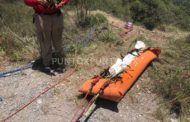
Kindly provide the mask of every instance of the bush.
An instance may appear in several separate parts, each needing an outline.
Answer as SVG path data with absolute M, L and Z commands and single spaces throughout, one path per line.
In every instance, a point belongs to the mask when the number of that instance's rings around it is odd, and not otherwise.
M 190 17 L 189 15 L 190 11 L 189 7 L 190 3 L 188 0 L 178 1 L 180 0 L 116 0 L 99 0 L 93 1 L 87 0 L 88 2 L 88 9 L 90 10 L 95 9 L 93 10 L 99 9 L 105 11 L 123 19 L 126 21 L 131 21 L 131 18 L 135 23 L 139 23 L 151 30 L 152 30 L 160 25 L 165 24 L 170 25 L 170 24 L 184 29 L 186 30 L 190 30 Z M 73 5 L 74 7 L 74 4 L 70 5 L 72 6 Z
M 98 40 L 104 42 L 109 43 L 113 43 L 118 41 L 119 40 L 116 34 L 109 30 L 103 32 L 98 36 Z
M 91 26 L 98 25 L 98 26 L 104 23 L 107 23 L 108 22 L 107 18 L 102 14 L 98 13 L 92 16 L 91 17 L 90 24 Z
M 178 32 L 180 30 L 178 28 L 172 25 L 169 25 L 163 24 L 159 26 L 158 29 L 164 32 Z
M 106 17 L 104 15 L 100 14 L 96 14 L 94 15 L 90 15 L 87 17 L 86 17 L 85 21 L 80 21 L 79 24 L 80 27 L 87 28 L 95 26 L 99 26 L 104 23 L 107 23 L 108 22 Z

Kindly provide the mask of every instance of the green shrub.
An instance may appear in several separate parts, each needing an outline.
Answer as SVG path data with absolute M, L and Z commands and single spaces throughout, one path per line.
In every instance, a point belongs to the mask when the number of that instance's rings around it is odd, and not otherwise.
M 110 43 L 117 42 L 119 40 L 116 34 L 109 30 L 105 31 L 99 34 L 101 35 L 98 36 L 98 40 L 103 42 Z
M 91 19 L 90 22 L 91 27 L 92 26 L 97 25 L 98 26 L 104 23 L 107 23 L 108 22 L 107 18 L 102 14 L 98 13 L 94 15 L 92 15 L 90 19 Z
M 64 50 L 65 48 L 65 52 L 69 53 L 73 53 L 76 54 L 80 53 L 83 47 L 83 45 L 79 43 L 72 43 L 65 45 L 65 46 Z
M 93 1 L 87 0 L 88 2 L 88 9 L 90 10 L 95 9 L 93 10 L 99 9 L 105 11 L 123 19 L 126 21 L 130 21 L 132 19 L 135 23 L 139 23 L 149 29 L 152 30 L 160 25 L 165 24 L 170 25 L 170 24 L 181 28 L 186 30 L 190 30 L 190 17 L 189 15 L 190 11 L 189 7 L 190 3 L 189 0 L 185 0 L 181 1 L 177 0 L 116 0 L 97 0 Z M 71 6 L 76 6 L 73 4 L 71 4 Z
M 103 15 L 98 13 L 94 15 L 91 15 L 87 16 L 84 20 L 80 21 L 79 22 L 78 24 L 80 27 L 87 28 L 95 26 L 99 26 L 104 23 L 107 23 L 108 22 L 106 17 Z
M 158 29 L 164 32 L 178 32 L 179 30 L 180 29 L 176 27 L 171 25 L 170 25 L 163 24 L 159 26 Z

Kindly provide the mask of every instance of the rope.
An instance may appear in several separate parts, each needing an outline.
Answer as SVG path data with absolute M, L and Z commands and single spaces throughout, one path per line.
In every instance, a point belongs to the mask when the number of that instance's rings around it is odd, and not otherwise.
M 82 110 L 80 114 L 78 115 L 80 116 L 76 116 L 78 117 L 71 122 L 78 122 L 79 120 L 83 115 L 86 111 L 93 103 L 99 96 L 101 94 L 98 94 L 94 96 L 85 106 Z
M 94 86 L 98 83 L 100 79 L 107 75 L 108 74 L 104 72 L 108 72 L 108 70 L 109 68 L 105 69 L 104 69 L 105 70 L 101 72 L 100 75 L 95 76 L 92 78 L 93 80 L 91 83 L 91 85 L 88 91 L 85 95 L 85 96 L 82 100 L 79 106 L 78 107 L 78 108 L 75 113 L 71 121 L 71 122 L 75 122 L 77 120 L 75 119 L 79 114 L 80 108 L 81 108 L 84 102 L 88 96 L 89 94 L 90 96 L 90 92 L 91 93 Z M 97 66 L 98 68 L 102 69 L 104 68 L 101 66 Z
M 76 117 L 79 113 L 80 109 L 82 106 L 84 102 L 90 93 L 91 93 L 92 89 L 100 79 L 100 77 L 99 76 L 95 76 L 93 79 L 92 84 L 91 82 L 91 86 L 88 91 L 85 95 L 85 96 L 82 100 L 79 106 L 78 105 L 78 109 L 75 113 L 71 121 L 72 122 L 73 122 Z
M 111 78 L 105 82 L 100 89 L 96 95 L 86 104 L 85 105 L 85 106 L 77 117 L 78 118 L 74 117 L 75 118 L 71 121 L 74 122 L 78 122 L 85 112 L 87 112 L 87 111 L 90 107 L 90 106 L 96 102 L 96 100 L 107 86 L 109 86 L 110 82 L 111 84 L 111 79 L 113 78 Z
M 90 92 L 88 91 L 85 95 L 85 96 L 82 100 L 79 106 L 78 107 L 78 108 L 73 117 L 71 121 L 72 122 L 73 122 L 75 118 L 79 113 L 80 109 L 85 101 L 85 100 L 88 96 Z
M 14 112 L 9 115 L 1 120 L 0 121 L 0 122 L 4 122 L 10 119 L 21 111 L 27 107 L 35 101 L 40 97 L 50 90 L 57 86 L 59 84 L 64 80 L 66 80 L 76 72 L 75 70 L 72 70 L 70 73 L 62 78 L 60 78 L 58 82 L 45 88 L 44 90 L 34 97 L 27 103 L 18 109 Z
M 100 91 L 87 103 L 85 105 L 80 113 L 79 114 L 80 109 L 77 110 L 74 115 L 71 121 L 72 122 L 78 122 L 79 120 L 88 109 L 95 101 L 107 86 L 110 84 L 111 80 L 107 80 L 109 81 L 106 81 L 100 89 Z M 108 73 L 103 74 L 105 73 L 100 73 L 103 75 L 97 76 L 94 77 L 92 83 L 91 81 L 91 86 L 83 99 L 81 103 L 80 108 L 82 107 L 82 104 L 91 92 L 93 87 L 97 84 L 102 77 L 105 77 L 103 76 L 107 74 Z M 102 72 L 106 72 L 107 71 L 106 69 Z M 111 77 L 110 79 L 112 79 Z
M 33 63 L 29 63 L 29 64 L 22 66 L 19 68 L 18 68 L 11 70 L 3 72 L 0 72 L 0 78 L 6 77 L 19 74 L 20 72 L 26 69 L 31 68 L 33 65 Z M 17 73 L 15 72 L 19 72 L 19 73 Z

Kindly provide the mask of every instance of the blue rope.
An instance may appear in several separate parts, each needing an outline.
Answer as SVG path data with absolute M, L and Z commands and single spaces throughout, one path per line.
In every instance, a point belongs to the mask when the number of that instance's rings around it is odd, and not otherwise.
M 15 69 L 3 72 L 0 72 L 0 78 L 11 76 L 19 74 L 20 72 L 26 69 L 31 68 L 32 68 L 33 64 L 34 63 L 30 63 L 28 64 L 23 66 Z
M 18 72 L 6 74 L 1 77 L 0 78 L 10 77 L 11 76 L 15 76 L 21 73 L 23 71 L 18 71 Z

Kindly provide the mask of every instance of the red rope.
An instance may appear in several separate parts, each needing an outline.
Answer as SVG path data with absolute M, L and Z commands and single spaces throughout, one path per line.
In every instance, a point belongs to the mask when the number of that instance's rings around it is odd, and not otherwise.
M 60 80 L 62 81 L 58 81 L 58 82 L 54 84 L 49 86 L 50 87 L 47 87 L 41 92 L 37 95 L 35 96 L 37 97 L 34 97 L 27 103 L 18 109 L 14 112 L 9 115 L 1 120 L 0 121 L 0 122 L 4 122 L 10 119 L 21 111 L 27 107 L 35 101 L 40 97 L 50 90 L 55 87 L 59 84 L 64 80 L 68 80 L 66 79 L 68 78 L 74 74 L 75 72 L 75 70 L 72 70 L 70 74 L 66 76 L 61 79 Z M 85 99 L 86 99 L 89 94 L 88 92 L 81 103 L 83 103 Z M 91 70 L 96 67 L 92 67 L 88 69 Z M 102 68 L 102 66 L 97 66 L 98 68 Z M 74 114 L 78 114 L 78 110 L 77 112 Z
M 80 114 L 79 113 L 80 109 L 82 106 L 85 100 L 91 92 L 92 88 L 97 84 L 101 77 L 99 76 L 95 76 L 93 79 L 92 83 L 91 81 L 91 86 L 85 96 L 82 100 L 82 102 L 81 102 L 79 107 L 78 108 L 78 109 L 75 113 L 71 121 L 72 122 L 77 122 L 79 120 L 82 115 L 81 114 L 85 112 L 87 108 L 86 106 L 85 106 Z M 86 105 L 89 104 L 88 102 Z
M 8 120 L 24 109 L 34 102 L 35 101 L 40 97 L 51 89 L 55 87 L 59 84 L 64 80 L 68 80 L 66 79 L 68 78 L 74 74 L 75 72 L 75 70 L 72 70 L 71 73 L 70 73 L 64 77 L 63 78 L 62 80 L 61 78 L 59 82 L 58 80 L 58 82 L 54 84 L 49 86 L 49 87 L 46 88 L 35 97 L 28 102 L 28 103 L 24 105 L 20 108 L 18 109 L 14 112 L 6 117 L 0 121 L 0 122 L 4 122 Z
M 73 117 L 71 121 L 72 122 L 74 122 L 74 120 L 79 113 L 80 109 L 88 96 L 90 92 L 88 91 L 85 96 L 82 100 L 79 106 L 78 107 L 78 108 Z
M 77 112 L 77 116 L 75 116 L 71 122 L 79 122 L 79 120 L 83 115 L 86 110 L 90 107 L 90 104 L 91 106 L 94 101 L 95 99 L 96 101 L 96 95 L 86 104 L 85 105 L 85 106 L 80 113 L 79 115 Z
M 111 79 L 110 79 L 106 81 L 102 86 L 96 95 L 87 103 L 85 105 L 82 109 L 83 110 L 79 113 L 78 111 L 77 113 L 73 118 L 71 122 L 78 122 L 83 115 L 90 107 L 96 100 L 102 92 L 103 92 L 106 87 L 108 87 L 111 82 Z
M 75 120 L 78 115 L 79 117 L 78 113 L 79 114 L 80 109 L 83 105 L 83 104 L 90 93 L 93 86 L 97 85 L 96 84 L 100 79 L 100 77 L 99 76 L 95 76 L 93 82 L 92 80 L 91 89 L 90 87 L 87 93 L 86 93 L 84 98 L 82 100 L 79 106 L 78 107 L 78 108 L 74 114 L 72 120 L 71 118 L 71 122 L 75 122 L 77 120 Z M 102 66 L 98 66 L 99 69 L 101 67 L 102 69 Z M 94 67 L 93 66 L 93 68 L 94 68 Z

